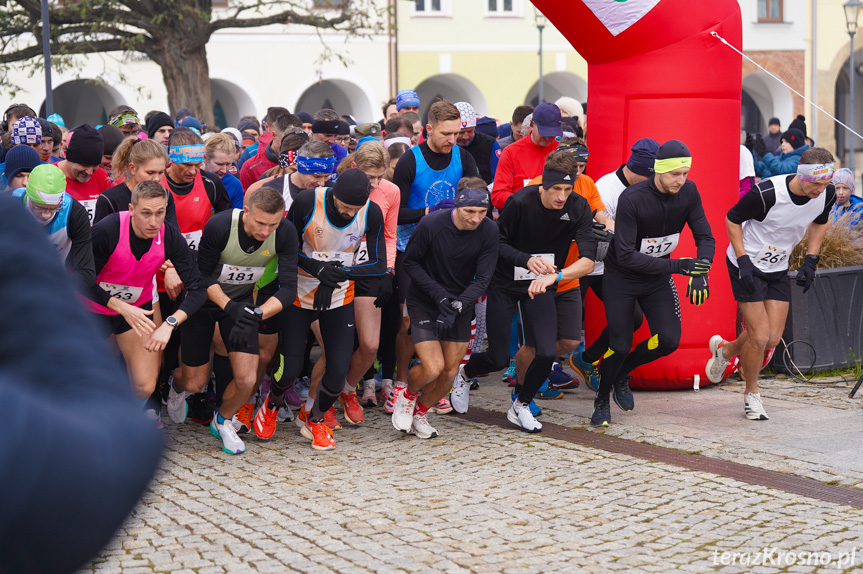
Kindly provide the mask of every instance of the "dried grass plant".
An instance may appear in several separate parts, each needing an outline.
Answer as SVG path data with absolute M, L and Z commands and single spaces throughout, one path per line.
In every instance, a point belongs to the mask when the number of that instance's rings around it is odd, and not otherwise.
M 828 269 L 863 265 L 863 222 L 853 227 L 852 222 L 860 218 L 862 214 L 847 212 L 837 218 L 831 213 L 828 225 L 829 225 L 820 250 L 819 268 Z M 795 246 L 789 260 L 789 266 L 791 270 L 798 270 L 804 261 L 807 249 L 807 237 L 804 236 L 803 240 Z

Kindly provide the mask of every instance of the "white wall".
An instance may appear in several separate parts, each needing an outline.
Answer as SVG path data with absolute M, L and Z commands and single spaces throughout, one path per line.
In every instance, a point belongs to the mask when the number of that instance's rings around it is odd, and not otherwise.
M 783 0 L 784 22 L 778 23 L 768 22 L 762 23 L 758 22 L 757 13 L 758 0 L 738 0 L 741 8 L 743 32 L 743 50 L 761 51 L 788 50 L 806 50 L 810 33 L 805 0 Z

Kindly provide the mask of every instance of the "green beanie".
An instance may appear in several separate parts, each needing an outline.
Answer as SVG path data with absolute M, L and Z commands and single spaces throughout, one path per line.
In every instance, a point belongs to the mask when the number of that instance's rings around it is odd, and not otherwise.
M 66 187 L 66 178 L 63 172 L 59 168 L 54 165 L 42 164 L 33 169 L 29 177 L 26 189 L 26 195 L 33 202 L 44 205 L 59 205 L 63 200 Z

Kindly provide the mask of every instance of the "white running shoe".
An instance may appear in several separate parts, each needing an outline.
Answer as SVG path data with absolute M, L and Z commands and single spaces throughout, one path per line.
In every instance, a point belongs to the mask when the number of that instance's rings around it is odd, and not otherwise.
M 173 375 L 169 380 L 169 393 L 166 407 L 170 418 L 175 424 L 183 424 L 188 414 L 188 404 L 186 400 L 189 394 L 185 391 L 178 393 L 174 390 L 173 381 Z
M 759 393 L 746 393 L 745 396 L 744 409 L 746 418 L 750 420 L 770 420 L 764 409 L 761 398 Z
M 376 407 L 377 405 L 375 390 L 376 380 L 373 378 L 364 381 L 363 386 L 363 393 L 360 402 L 363 407 Z
M 393 380 L 389 379 L 382 379 L 380 387 L 380 395 L 381 401 L 385 403 L 389 399 L 392 394 L 394 386 Z
M 434 438 L 438 436 L 437 430 L 428 423 L 426 415 L 414 414 L 410 432 L 420 438 L 425 439 Z
M 161 418 L 161 414 L 154 409 L 151 408 L 144 411 L 145 417 L 152 422 L 157 429 L 163 429 L 163 424 Z
M 403 392 L 407 387 L 406 383 L 398 382 L 393 387 L 391 391 L 388 395 L 385 402 L 383 407 L 384 411 L 390 414 L 394 413 L 395 403 L 397 398 L 397 394 Z
M 302 401 L 306 401 L 308 399 L 311 382 L 309 377 L 302 377 L 295 380 L 294 387 L 295 391 Z
M 413 415 L 416 403 L 416 399 L 412 400 L 408 399 L 406 395 L 406 388 L 402 388 L 396 387 L 394 392 L 395 400 L 394 409 L 392 413 L 392 425 L 398 430 L 405 432 L 410 432 L 413 420 Z
M 531 415 L 529 404 L 522 403 L 516 399 L 507 413 L 507 419 L 514 424 L 518 425 L 524 432 L 533 433 L 540 432 L 543 426 Z
M 464 376 L 464 365 L 461 365 L 457 374 L 453 381 L 452 388 L 449 399 L 454 411 L 459 414 L 463 414 L 467 412 L 469 407 L 469 393 L 471 382 Z
M 235 428 L 231 420 L 227 420 L 222 424 L 217 423 L 218 416 L 218 412 L 213 415 L 210 425 L 210 433 L 222 442 L 222 450 L 229 454 L 242 454 L 245 450 L 245 446 L 243 442 L 238 436 Z
M 283 403 L 279 410 L 278 418 L 286 422 L 290 422 L 294 420 L 294 414 L 287 402 L 287 401 L 283 399 Z M 266 394 L 262 396 L 266 398 Z
M 719 383 L 723 380 L 729 360 L 725 359 L 722 353 L 722 348 L 726 342 L 720 335 L 713 335 L 709 342 L 709 346 L 712 356 L 708 361 L 706 367 L 706 373 L 709 380 L 714 383 Z

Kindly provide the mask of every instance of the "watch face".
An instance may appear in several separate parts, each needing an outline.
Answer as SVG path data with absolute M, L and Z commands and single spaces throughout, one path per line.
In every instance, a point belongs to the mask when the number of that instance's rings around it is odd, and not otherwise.
M 172 316 L 168 316 L 165 321 L 169 326 L 176 327 L 178 323 L 177 319 Z

